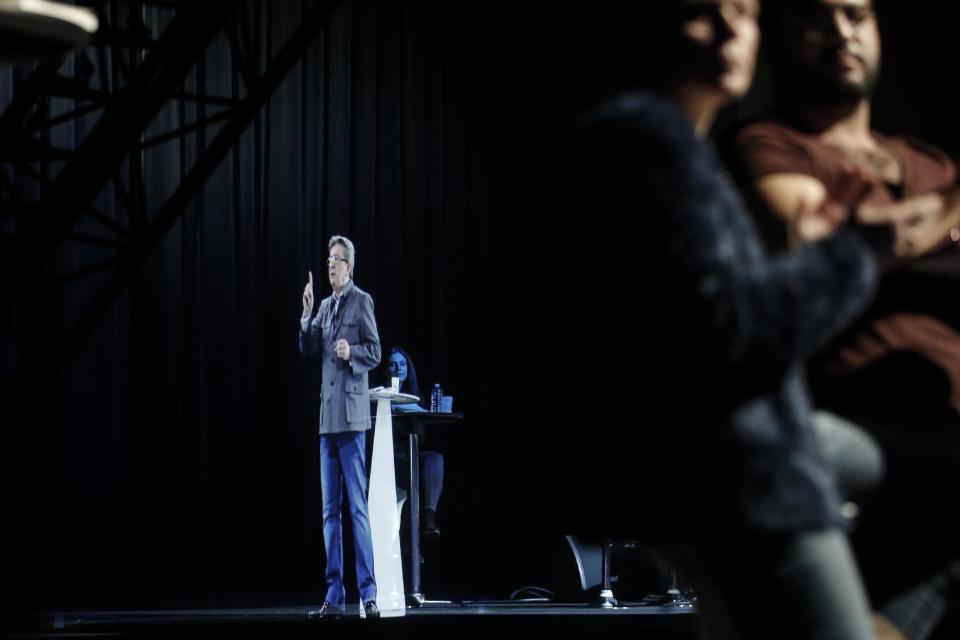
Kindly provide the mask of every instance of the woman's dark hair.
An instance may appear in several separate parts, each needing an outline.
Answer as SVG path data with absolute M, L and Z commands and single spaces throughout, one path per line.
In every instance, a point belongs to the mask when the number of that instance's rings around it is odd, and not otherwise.
M 415 367 L 411 358 L 403 348 L 398 346 L 394 346 L 389 349 L 383 367 L 385 381 L 389 381 L 390 375 L 388 365 L 389 357 L 394 354 L 400 354 L 405 358 L 407 365 L 407 378 L 401 383 L 400 392 L 403 393 L 414 395 L 421 399 L 419 403 L 422 405 L 423 401 L 420 391 Z

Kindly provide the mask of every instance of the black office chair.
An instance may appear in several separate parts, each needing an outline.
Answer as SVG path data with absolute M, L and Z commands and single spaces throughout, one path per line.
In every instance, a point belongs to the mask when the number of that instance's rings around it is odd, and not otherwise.
M 585 543 L 572 535 L 566 535 L 565 539 L 573 552 L 577 564 L 581 587 L 585 592 L 600 585 L 600 595 L 591 605 L 606 609 L 616 608 L 621 606 L 613 591 L 613 585 L 618 579 L 611 572 L 611 558 L 614 546 L 623 549 L 640 549 L 643 545 L 638 542 L 614 542 L 606 539 L 599 543 Z M 697 605 L 694 600 L 688 598 L 680 587 L 675 569 L 670 568 L 670 585 L 662 599 L 646 603 L 672 608 L 693 608 Z

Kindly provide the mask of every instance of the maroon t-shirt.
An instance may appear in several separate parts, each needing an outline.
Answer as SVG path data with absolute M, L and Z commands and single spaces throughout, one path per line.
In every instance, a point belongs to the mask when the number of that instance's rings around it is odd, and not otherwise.
M 801 132 L 780 121 L 770 120 L 747 126 L 737 136 L 736 145 L 748 178 L 755 180 L 764 176 L 782 173 L 797 173 L 810 175 L 823 183 L 835 200 L 842 189 L 839 181 L 849 178 L 849 170 L 845 167 L 852 164 L 842 151 L 820 140 L 816 134 Z M 874 131 L 871 135 L 899 160 L 903 175 L 899 191 L 896 186 L 885 183 L 882 178 L 865 170 L 869 177 L 864 201 L 871 204 L 892 203 L 902 198 L 947 188 L 957 183 L 958 172 L 956 165 L 946 154 L 932 146 L 908 137 L 889 137 Z
M 864 171 L 863 188 L 853 189 L 841 182 L 851 180 L 850 165 L 854 163 L 839 149 L 820 140 L 817 134 L 802 132 L 779 120 L 767 120 L 747 126 L 739 132 L 735 141 L 737 161 L 745 179 L 750 182 L 772 174 L 795 173 L 810 175 L 823 183 L 832 198 L 847 205 L 841 194 L 858 193 L 864 203 L 875 204 L 891 203 L 912 196 L 945 189 L 957 184 L 958 172 L 956 164 L 944 153 L 932 146 L 908 137 L 891 137 L 872 131 L 874 138 L 899 160 L 903 181 L 898 185 L 888 184 L 878 175 L 859 165 Z M 840 346 L 835 354 L 840 365 L 849 370 L 861 369 L 894 351 L 906 351 L 920 354 L 947 374 L 951 385 L 950 405 L 960 412 L 960 335 L 951 326 L 932 316 L 913 312 L 887 314 L 873 320 L 868 329 Z M 951 242 L 946 237 L 939 248 Z

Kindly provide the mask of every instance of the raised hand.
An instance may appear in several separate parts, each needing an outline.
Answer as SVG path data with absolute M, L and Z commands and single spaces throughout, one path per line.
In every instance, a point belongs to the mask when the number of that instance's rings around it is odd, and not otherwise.
M 303 316 L 307 317 L 312 315 L 313 306 L 314 302 L 313 285 L 312 271 L 308 271 L 308 281 L 305 287 L 303 295 Z

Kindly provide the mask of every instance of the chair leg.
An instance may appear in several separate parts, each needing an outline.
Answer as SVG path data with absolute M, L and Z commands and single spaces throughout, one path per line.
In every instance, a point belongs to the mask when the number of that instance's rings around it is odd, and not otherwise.
M 695 602 L 687 597 L 680 588 L 676 569 L 671 567 L 670 586 L 667 591 L 666 601 L 660 606 L 672 608 L 691 608 L 695 607 Z
M 602 580 L 602 588 L 599 599 L 597 603 L 601 608 L 614 608 L 619 605 L 613 593 L 610 567 L 612 543 L 606 540 L 602 542 L 602 570 L 601 574 Z

